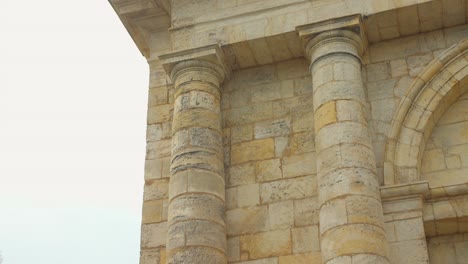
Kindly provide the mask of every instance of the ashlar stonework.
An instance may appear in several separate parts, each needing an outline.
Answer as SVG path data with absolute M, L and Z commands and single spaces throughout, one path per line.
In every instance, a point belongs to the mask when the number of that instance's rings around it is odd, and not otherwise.
M 109 0 L 150 67 L 147 125 L 147 142 L 140 264 L 297 264 L 460 264 L 468 262 L 468 0 L 118 0 Z

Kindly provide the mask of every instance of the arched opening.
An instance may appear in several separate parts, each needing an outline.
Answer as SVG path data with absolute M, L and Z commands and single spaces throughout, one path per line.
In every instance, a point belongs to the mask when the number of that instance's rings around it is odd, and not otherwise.
M 436 124 L 449 107 L 463 94 L 468 91 L 468 38 L 450 48 L 429 64 L 413 83 L 408 92 L 402 99 L 393 120 L 389 137 L 386 146 L 384 169 L 384 179 L 385 185 L 402 184 L 421 180 L 421 164 L 426 145 Z
M 445 112 L 439 120 L 432 131 L 431 135 L 427 141 L 425 150 L 422 156 L 421 169 L 421 180 L 427 180 L 432 188 L 468 183 L 468 93 L 465 93 L 456 100 Z

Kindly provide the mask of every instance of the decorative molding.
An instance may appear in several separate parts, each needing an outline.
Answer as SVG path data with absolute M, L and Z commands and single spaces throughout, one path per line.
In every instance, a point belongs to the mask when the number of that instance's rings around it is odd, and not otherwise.
M 159 56 L 159 60 L 160 60 L 166 73 L 170 76 L 173 81 L 175 80 L 174 78 L 178 67 L 176 67 L 179 63 L 191 61 L 205 61 L 218 66 L 219 70 L 215 70 L 221 75 L 222 79 L 229 79 L 231 74 L 231 69 L 225 60 L 224 55 L 221 48 L 217 45 L 210 45 L 193 49 L 164 54 Z
M 420 168 L 426 142 L 431 135 L 435 125 L 447 108 L 462 94 L 468 90 L 466 75 L 468 77 L 468 65 L 464 62 L 468 51 L 468 37 L 451 47 L 430 63 L 426 67 L 419 75 L 408 90 L 407 94 L 402 98 L 393 118 L 385 150 L 384 173 L 384 185 L 390 185 L 420 181 Z
M 151 37 L 152 33 L 163 32 L 167 32 L 170 27 L 171 22 L 170 15 L 170 0 L 108 0 L 112 6 L 142 54 L 142 55 L 149 59 L 151 55 Z M 160 42 L 167 42 L 167 39 L 161 39 Z
M 354 15 L 348 16 L 328 20 L 306 25 L 295 27 L 302 41 L 307 53 L 308 59 L 311 58 L 312 51 L 322 42 L 329 39 L 338 38 L 344 39 L 356 46 L 359 57 L 364 53 L 368 45 L 367 36 L 363 24 L 362 17 L 359 13 Z

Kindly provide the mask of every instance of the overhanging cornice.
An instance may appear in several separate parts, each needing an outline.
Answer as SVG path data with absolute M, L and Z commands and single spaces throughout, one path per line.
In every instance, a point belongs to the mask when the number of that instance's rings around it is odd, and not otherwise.
M 170 17 L 171 7 L 169 0 L 108 0 L 112 6 L 127 30 L 136 44 L 143 56 L 149 59 L 151 51 L 151 34 L 159 32 L 167 32 L 171 23 Z

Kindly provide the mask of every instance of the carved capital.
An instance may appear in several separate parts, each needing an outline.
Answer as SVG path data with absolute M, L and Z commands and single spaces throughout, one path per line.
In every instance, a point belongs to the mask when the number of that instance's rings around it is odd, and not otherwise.
M 325 56 L 336 53 L 350 54 L 360 60 L 367 44 L 366 36 L 363 29 L 362 20 L 360 14 L 351 16 L 335 19 L 325 21 L 308 25 L 301 26 L 296 28 L 303 42 L 305 49 L 307 58 L 310 59 L 312 64 L 317 60 Z
M 159 57 L 166 72 L 171 78 L 173 82 L 176 82 L 179 77 L 184 74 L 190 72 L 194 72 L 205 73 L 210 75 L 218 80 L 220 85 L 225 79 L 230 77 L 231 69 L 226 63 L 222 51 L 218 45 L 211 45 L 208 46 L 161 55 Z

